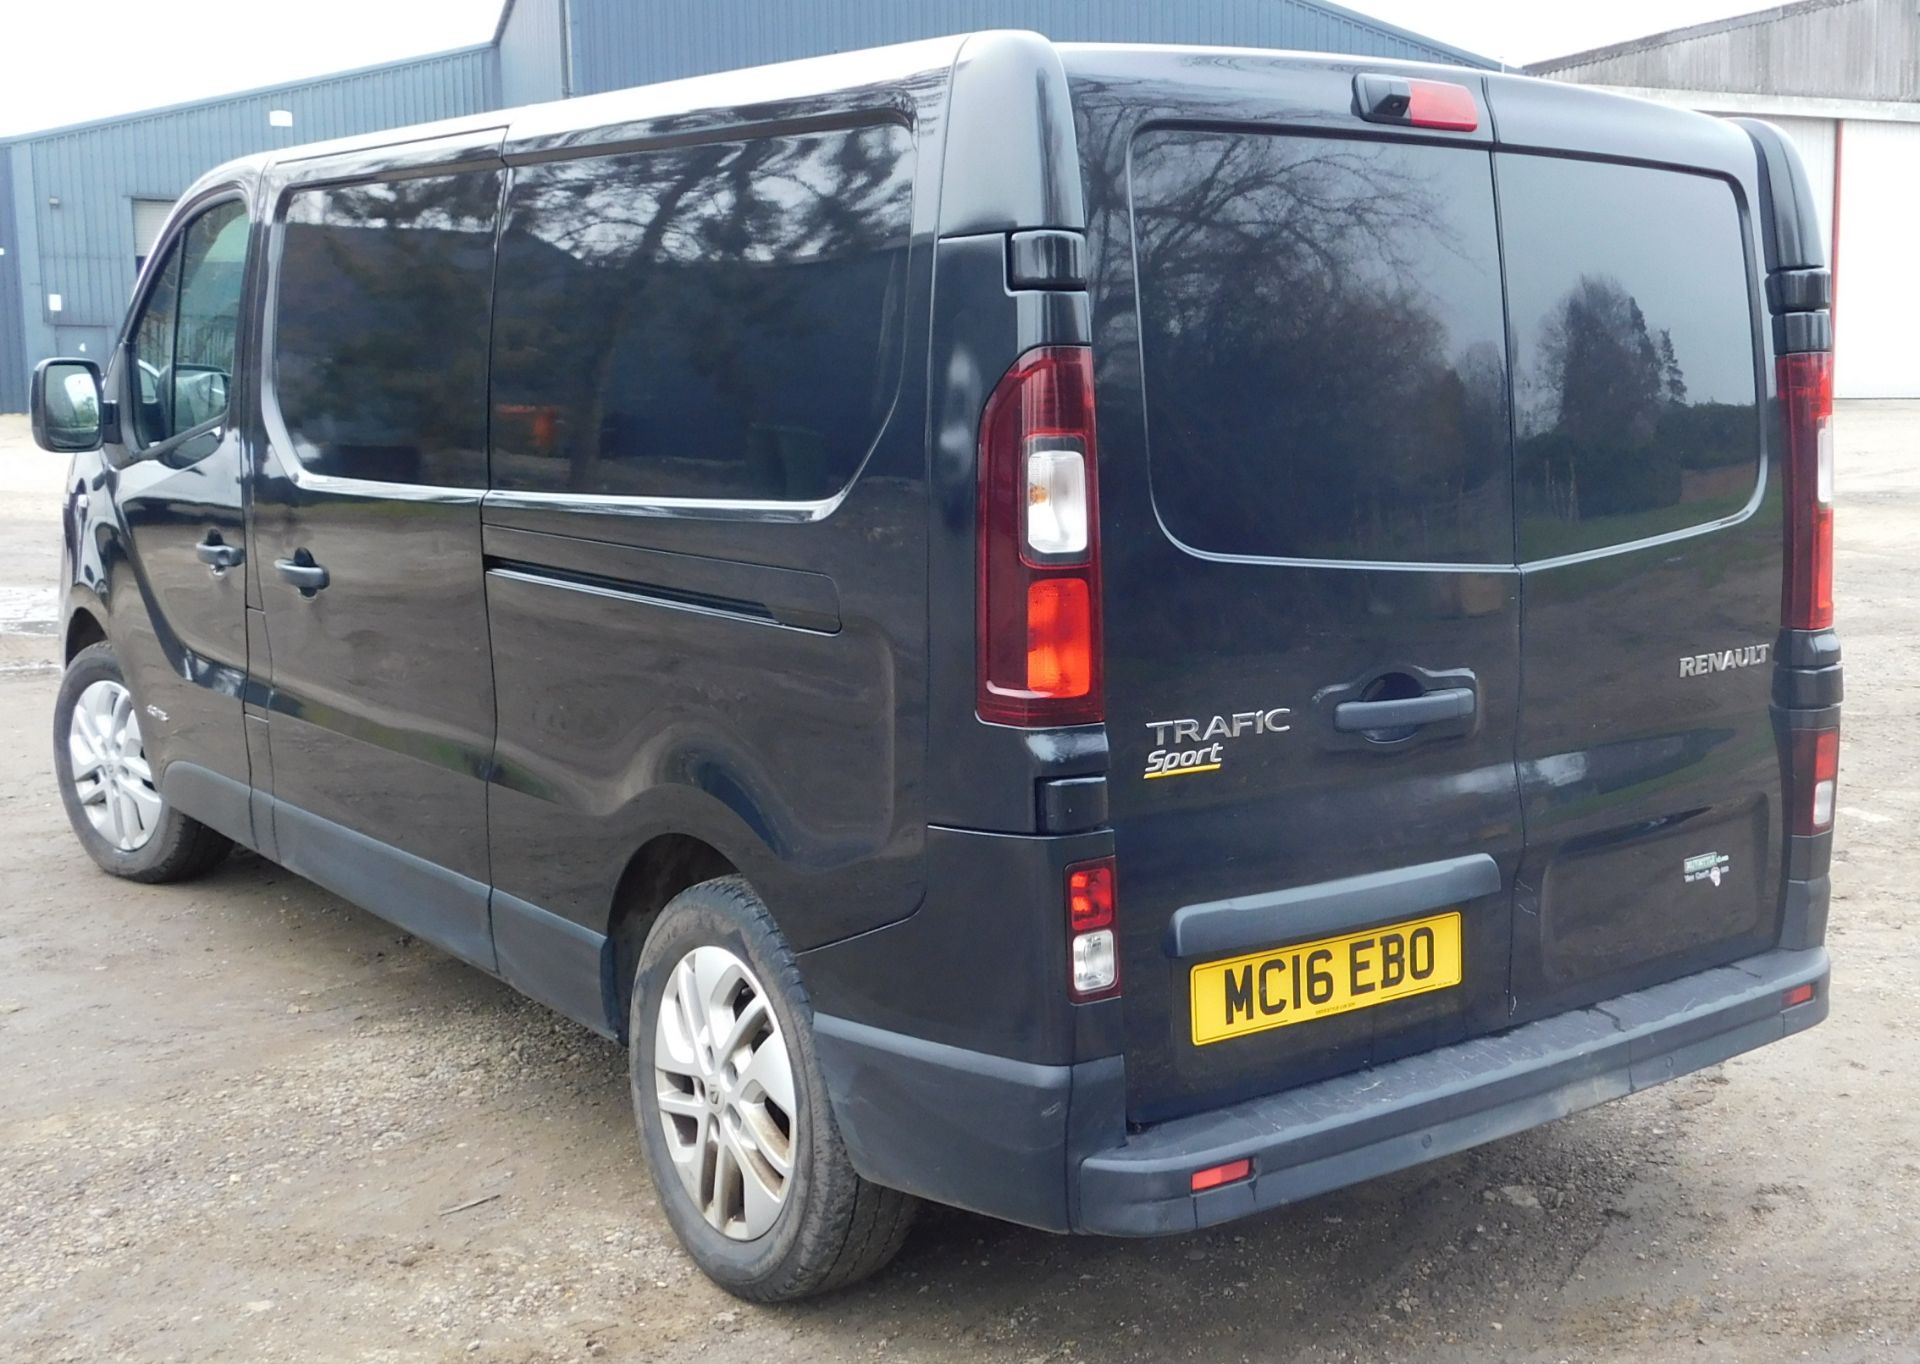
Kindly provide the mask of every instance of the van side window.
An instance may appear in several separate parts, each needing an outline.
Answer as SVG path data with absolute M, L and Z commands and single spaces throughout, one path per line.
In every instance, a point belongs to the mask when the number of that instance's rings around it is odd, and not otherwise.
M 1198 550 L 1246 556 L 1417 563 L 1511 563 L 1513 553 L 1504 322 L 1489 155 L 1469 148 L 1227 131 L 1150 130 L 1136 140 L 1131 161 L 1134 249 L 1153 498 L 1170 533 Z
M 493 477 L 496 488 L 693 499 L 815 500 L 831 496 L 851 482 L 883 426 L 898 384 L 912 184 L 912 136 L 904 127 L 883 126 L 591 157 L 517 168 L 501 247 L 493 362 Z
M 1730 186 L 1712 177 L 1638 167 L 1502 153 L 1498 166 L 1515 350 L 1516 487 L 1521 559 L 1530 561 L 1643 539 L 1733 514 L 1756 492 L 1760 459 L 1752 312 L 1741 222 Z
M 285 210 L 273 344 L 273 388 L 294 451 L 305 469 L 330 476 L 425 485 L 485 487 L 486 474 L 487 343 L 500 172 L 489 170 L 295 191 Z
M 194 219 L 170 249 L 132 333 L 133 430 L 137 444 L 144 448 L 223 417 L 227 409 L 241 300 L 249 222 L 244 205 L 236 201 L 219 204 Z

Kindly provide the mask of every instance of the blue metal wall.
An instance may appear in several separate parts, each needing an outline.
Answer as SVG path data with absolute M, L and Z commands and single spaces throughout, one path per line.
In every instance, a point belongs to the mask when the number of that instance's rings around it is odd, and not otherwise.
M 638 3 L 634 0 L 563 0 L 571 14 L 574 94 L 586 94 L 706 72 L 980 29 L 1033 29 L 1059 41 L 1149 42 L 1311 50 L 1492 66 L 1478 57 L 1340 8 L 1307 0 L 807 0 L 706 0 L 705 4 Z
M 7 147 L 0 144 L 0 253 L 0 308 L 0 412 L 15 412 L 25 410 L 28 365 L 23 332 L 23 310 L 20 277 L 21 261 L 21 239 L 17 224 L 13 191 L 12 158 Z
M 567 22 L 563 0 L 506 0 L 496 35 L 503 107 L 512 107 L 564 98 L 571 93 L 568 80 L 569 57 L 566 34 Z
M 30 241 L 19 254 L 21 304 L 10 328 L 4 286 L 0 286 L 0 331 L 23 337 L 27 364 L 51 354 L 102 356 L 125 309 L 135 278 L 134 199 L 174 199 L 201 174 L 220 162 L 258 151 L 499 108 L 498 57 L 484 45 L 421 59 L 26 136 L 10 147 L 16 212 L 9 218 Z M 20 410 L 25 394 L 12 391 L 24 365 L 7 362 L 8 342 L 0 338 L 0 358 L 10 378 L 0 381 L 0 410 Z M 267 114 L 277 108 L 293 113 L 292 128 L 270 127 Z M 49 310 L 53 294 L 63 301 L 60 313 Z

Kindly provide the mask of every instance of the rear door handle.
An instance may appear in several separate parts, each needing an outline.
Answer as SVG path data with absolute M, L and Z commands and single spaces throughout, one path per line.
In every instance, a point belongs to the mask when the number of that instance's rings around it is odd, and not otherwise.
M 1402 699 L 1345 702 L 1336 706 L 1334 712 L 1334 728 L 1342 732 L 1389 730 L 1464 718 L 1473 714 L 1476 708 L 1476 694 L 1472 688 L 1461 687 L 1438 690 Z
M 282 579 L 294 586 L 305 596 L 310 597 L 330 584 L 330 576 L 328 570 L 314 562 L 307 551 L 299 550 L 294 558 L 276 560 L 275 567 Z
M 217 572 L 238 566 L 244 562 L 244 551 L 241 547 L 224 544 L 216 535 L 211 535 L 195 546 L 196 554 L 200 561 Z

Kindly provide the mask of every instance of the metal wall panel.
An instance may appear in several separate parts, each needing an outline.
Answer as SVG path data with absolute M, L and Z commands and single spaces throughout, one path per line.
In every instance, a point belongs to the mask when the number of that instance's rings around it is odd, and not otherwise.
M 1841 127 L 1838 247 L 1834 319 L 1836 393 L 1842 397 L 1920 398 L 1920 334 L 1912 323 L 1920 313 L 1920 270 L 1914 266 L 1914 223 L 1920 220 L 1920 124 L 1848 120 Z
M 684 76 L 982 29 L 1032 29 L 1059 41 L 1111 41 L 1302 49 L 1491 66 L 1486 60 L 1333 6 L 1298 0 L 950 0 L 739 0 L 714 0 L 698 5 L 635 3 L 630 0 L 570 0 L 574 94 L 594 93 Z
M 1628 87 L 1879 100 L 1920 99 L 1920 7 L 1911 0 L 1802 0 L 1771 10 L 1677 30 L 1528 66 L 1528 72 L 1581 83 Z
M 131 199 L 174 199 L 201 173 L 226 160 L 258 151 L 478 112 L 498 106 L 498 74 L 494 50 L 482 47 L 20 138 L 29 161 L 34 199 L 27 208 L 38 245 L 38 282 L 24 309 L 27 350 L 33 360 L 56 352 L 61 341 L 105 335 L 117 327 L 134 283 L 136 247 Z M 293 113 L 293 127 L 271 127 L 267 115 L 276 108 Z M 62 312 L 48 311 L 48 295 L 61 296 Z
M 16 223 L 12 160 L 5 145 L 0 145 L 0 253 L 0 319 L 0 412 L 18 412 L 26 408 L 29 364 L 26 349 L 21 272 L 22 254 Z
M 509 108 L 567 97 L 566 0 L 507 0 L 497 34 L 502 105 Z

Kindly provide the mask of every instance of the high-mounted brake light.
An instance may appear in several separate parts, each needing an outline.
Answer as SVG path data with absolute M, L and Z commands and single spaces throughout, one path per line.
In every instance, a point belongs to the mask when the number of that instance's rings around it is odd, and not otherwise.
M 1784 409 L 1787 451 L 1785 466 L 1786 564 L 1782 611 L 1783 625 L 1790 629 L 1823 630 L 1833 626 L 1833 525 L 1834 457 L 1832 433 L 1832 352 L 1811 352 L 1782 355 L 1778 362 L 1778 385 Z
M 1066 899 L 1068 908 L 1070 996 L 1079 1003 L 1109 997 L 1120 992 L 1115 917 L 1115 862 L 1111 856 L 1069 866 L 1066 870 Z
M 1094 723 L 1102 718 L 1097 484 L 1091 353 L 1086 347 L 1041 347 L 1021 357 L 995 387 L 982 416 L 979 456 L 977 627 L 977 712 L 986 721 L 1029 727 Z
M 1462 132 L 1476 131 L 1478 124 L 1478 105 L 1470 87 L 1450 82 L 1364 73 L 1355 76 L 1355 96 L 1360 116 L 1371 122 Z

